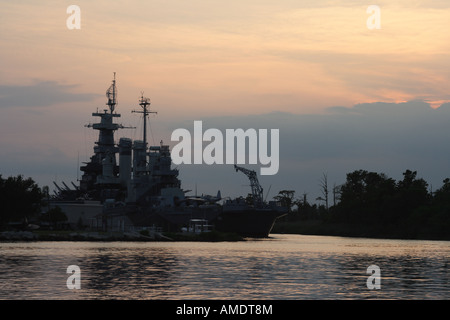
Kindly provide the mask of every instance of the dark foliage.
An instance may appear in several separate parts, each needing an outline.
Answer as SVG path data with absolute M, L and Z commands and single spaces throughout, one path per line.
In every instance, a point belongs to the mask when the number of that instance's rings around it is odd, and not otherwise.
M 27 219 L 34 216 L 40 212 L 40 208 L 43 197 L 43 193 L 36 183 L 30 178 L 25 179 L 20 174 L 16 177 L 9 177 L 5 180 L 0 174 L 0 226 L 12 222 L 20 222 L 27 218 Z
M 311 220 L 320 221 L 320 226 L 316 226 L 317 233 L 325 234 L 399 238 L 416 239 L 441 239 L 450 240 L 450 179 L 444 179 L 442 187 L 434 192 L 430 191 L 428 184 L 424 179 L 418 178 L 416 171 L 406 170 L 403 174 L 403 179 L 398 182 L 384 174 L 362 170 L 358 170 L 347 174 L 346 181 L 338 189 L 340 201 L 327 210 L 324 206 L 310 205 L 305 199 L 296 201 L 298 209 L 280 222 L 282 224 Z M 340 230 L 345 230 L 345 234 L 341 234 Z M 298 224 L 300 231 L 302 224 Z

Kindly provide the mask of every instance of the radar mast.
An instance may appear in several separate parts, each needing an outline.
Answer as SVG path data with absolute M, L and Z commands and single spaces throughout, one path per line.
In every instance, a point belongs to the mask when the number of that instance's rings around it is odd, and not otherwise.
M 109 107 L 111 115 L 114 111 L 117 103 L 116 96 L 117 96 L 116 77 L 116 72 L 114 72 L 114 77 L 111 85 L 106 92 L 106 97 L 108 98 L 108 102 L 106 103 Z
M 141 111 L 137 110 L 133 110 L 132 113 L 139 113 L 143 114 L 143 121 L 144 119 L 143 126 L 143 137 L 144 147 L 147 148 L 147 118 L 149 114 L 153 113 L 157 114 L 157 112 L 148 110 L 151 103 L 150 98 L 146 98 L 143 96 L 143 92 L 141 92 L 141 97 L 139 101 L 139 105 L 140 105 L 142 109 Z

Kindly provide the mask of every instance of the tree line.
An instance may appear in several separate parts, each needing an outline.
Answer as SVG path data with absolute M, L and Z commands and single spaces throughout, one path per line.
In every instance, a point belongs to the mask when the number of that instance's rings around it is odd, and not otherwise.
M 0 175 L 0 229 L 6 229 L 11 222 L 16 226 L 25 228 L 28 223 L 32 220 L 39 220 L 39 222 L 46 222 L 55 225 L 59 222 L 68 220 L 60 208 L 53 208 L 47 211 L 46 214 L 42 214 L 42 207 L 46 205 L 49 197 L 49 189 L 45 185 L 42 189 L 38 185 L 32 178 L 25 178 L 21 175 L 4 178 Z
M 325 173 L 319 183 L 321 194 L 316 200 L 322 201 L 319 205 L 308 201 L 306 193 L 297 197 L 294 190 L 282 190 L 273 198 L 289 208 L 290 213 L 277 221 L 273 232 L 301 233 L 335 235 L 419 239 L 435 239 L 450 240 L 450 178 L 444 179 L 441 187 L 433 192 L 425 180 L 417 177 L 417 171 L 406 170 L 403 174 L 403 179 L 397 181 L 382 173 L 357 170 L 346 175 L 346 181 L 340 185 L 329 188 L 327 176 Z M 59 208 L 55 208 L 42 215 L 41 210 L 49 199 L 48 187 L 41 188 L 30 178 L 25 178 L 21 175 L 4 179 L 0 174 L 0 229 L 13 222 L 19 222 L 34 218 L 54 224 L 68 219 Z
M 289 226 L 296 225 L 302 230 L 302 221 L 306 227 L 309 221 L 316 220 L 312 233 L 352 236 L 387 237 L 414 239 L 443 239 L 450 240 L 450 179 L 446 178 L 440 188 L 434 191 L 429 189 L 429 185 L 423 178 L 418 178 L 416 171 L 406 170 L 403 174 L 403 179 L 397 181 L 382 173 L 372 172 L 364 170 L 356 170 L 346 175 L 346 181 L 341 185 L 329 189 L 326 174 L 320 182 L 322 196 L 316 199 L 323 201 L 320 205 L 308 203 L 305 193 L 301 198 L 295 198 L 295 190 L 283 190 L 274 198 L 290 208 L 291 213 L 280 221 L 277 231 L 289 230 Z

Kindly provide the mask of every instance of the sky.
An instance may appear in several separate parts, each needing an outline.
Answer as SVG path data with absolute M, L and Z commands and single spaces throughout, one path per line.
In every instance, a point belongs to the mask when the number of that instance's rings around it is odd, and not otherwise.
M 361 169 L 385 173 L 398 180 L 406 169 L 414 170 L 435 189 L 441 186 L 443 178 L 450 177 L 450 154 L 446 143 L 450 133 L 450 58 L 450 2 L 442 0 L 403 0 L 368 2 L 360 0 L 340 1 L 257 0 L 221 1 L 214 0 L 84 1 L 0 1 L 0 174 L 4 177 L 20 174 L 31 177 L 41 186 L 63 181 L 74 181 L 82 175 L 77 168 L 92 155 L 97 132 L 84 126 L 97 120 L 90 114 L 105 107 L 105 94 L 115 71 L 117 76 L 119 122 L 137 129 L 122 129 L 116 133 L 116 141 L 122 136 L 140 138 L 142 121 L 132 110 L 138 108 L 138 100 L 142 93 L 152 101 L 152 109 L 159 113 L 150 117 L 150 142 L 157 144 L 162 140 L 172 146 L 171 133 L 177 128 L 193 129 L 193 120 L 202 120 L 205 127 L 224 129 L 280 129 L 280 169 L 276 175 L 259 177 L 269 199 L 284 189 L 296 190 L 297 197 L 306 192 L 311 202 L 320 195 L 320 179 L 327 174 L 330 185 L 344 183 L 346 173 Z M 236 196 L 250 192 L 247 177 L 234 171 L 231 165 L 179 165 L 182 187 L 203 193 Z M 74 3 L 80 7 L 80 29 L 69 29 L 66 22 L 71 15 L 66 9 Z M 366 23 L 373 15 L 366 10 L 375 3 L 380 11 L 380 29 L 370 29 Z

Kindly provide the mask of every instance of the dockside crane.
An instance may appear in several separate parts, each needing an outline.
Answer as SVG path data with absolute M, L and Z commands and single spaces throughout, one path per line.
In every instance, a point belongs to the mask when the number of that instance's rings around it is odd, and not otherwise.
M 256 172 L 254 170 L 250 170 L 245 168 L 234 165 L 236 172 L 240 171 L 242 172 L 249 178 L 252 191 L 253 198 L 255 207 L 256 206 L 262 206 L 263 204 L 263 189 L 258 180 Z

